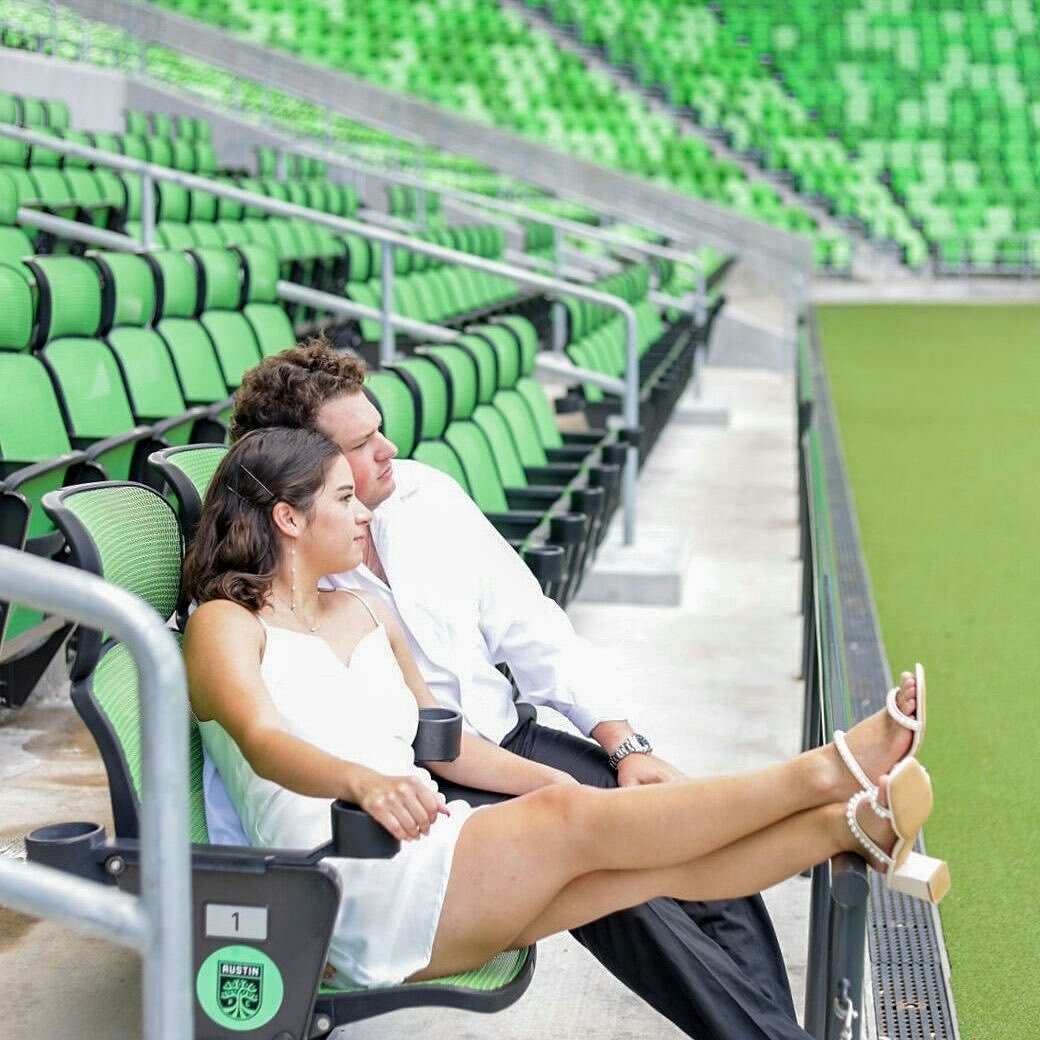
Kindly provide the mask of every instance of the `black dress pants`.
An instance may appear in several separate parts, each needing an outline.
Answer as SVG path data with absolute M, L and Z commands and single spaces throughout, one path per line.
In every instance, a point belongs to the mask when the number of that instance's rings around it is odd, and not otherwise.
M 809 1040 L 808 1034 L 798 1026 L 785 967 L 769 915 L 760 897 L 708 902 L 685 902 L 664 898 L 611 914 L 571 932 L 612 974 L 683 1031 L 698 1040 Z M 616 778 L 601 747 L 587 740 L 537 724 L 529 705 L 520 705 L 521 721 L 501 745 L 513 753 L 567 772 L 586 785 L 616 787 Z M 502 800 L 505 796 L 439 782 L 446 798 L 461 798 L 476 806 Z

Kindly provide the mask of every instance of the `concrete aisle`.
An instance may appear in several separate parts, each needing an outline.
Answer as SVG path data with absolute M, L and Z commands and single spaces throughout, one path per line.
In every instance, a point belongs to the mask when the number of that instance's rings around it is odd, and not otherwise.
M 684 598 L 679 607 L 640 607 L 578 603 L 570 611 L 579 630 L 599 645 L 616 647 L 621 677 L 632 692 L 633 720 L 675 764 L 696 776 L 729 772 L 780 760 L 798 751 L 800 716 L 797 526 L 793 385 L 790 376 L 757 369 L 706 369 L 704 403 L 729 408 L 730 426 L 718 429 L 684 421 L 684 402 L 641 475 L 640 529 L 684 532 L 690 539 Z M 0 1018 L 0 1037 L 22 1037 L 42 1032 L 111 1040 L 139 1036 L 139 989 L 133 956 L 99 942 L 79 938 L 50 923 L 39 923 L 0 909 L 0 967 L 7 995 Z M 343 1034 L 355 1040 L 381 1040 L 419 1033 L 427 1040 L 494 1037 L 508 1040 L 576 1039 L 588 1035 L 655 1040 L 683 1035 L 613 980 L 568 936 L 540 944 L 539 967 L 529 994 L 514 1007 L 489 1018 L 459 1012 L 416 1010 L 357 1024 Z M 24 831 L 57 819 L 106 819 L 109 811 L 101 766 L 63 691 L 58 688 L 0 723 L 0 855 L 18 856 Z M 808 884 L 797 878 L 767 894 L 787 958 L 799 1009 L 802 1003 Z

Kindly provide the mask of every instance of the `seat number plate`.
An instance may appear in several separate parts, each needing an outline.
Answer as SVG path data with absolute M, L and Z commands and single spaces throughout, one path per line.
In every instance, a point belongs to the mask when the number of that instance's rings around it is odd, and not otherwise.
M 204 933 L 206 938 L 222 938 L 266 941 L 268 928 L 268 911 L 266 907 L 246 906 L 223 904 L 207 904 L 205 908 L 205 920 Z

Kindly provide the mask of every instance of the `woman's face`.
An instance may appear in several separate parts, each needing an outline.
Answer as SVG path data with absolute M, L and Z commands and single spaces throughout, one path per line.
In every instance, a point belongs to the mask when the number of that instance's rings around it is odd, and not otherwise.
M 363 559 L 371 514 L 356 496 L 354 479 L 350 465 L 343 455 L 337 455 L 327 468 L 325 483 L 318 493 L 306 521 L 297 549 L 306 549 L 308 556 L 322 573 L 335 573 L 350 570 L 358 566 Z

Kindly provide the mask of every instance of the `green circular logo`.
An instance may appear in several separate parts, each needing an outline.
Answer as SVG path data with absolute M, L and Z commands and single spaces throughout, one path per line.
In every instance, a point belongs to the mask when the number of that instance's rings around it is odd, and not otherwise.
M 197 974 L 196 990 L 199 1003 L 211 1020 L 227 1029 L 239 1031 L 253 1030 L 267 1024 L 280 1010 L 284 995 L 284 985 L 281 973 L 274 961 L 260 950 L 245 945 L 230 945 L 216 950 L 205 959 Z

